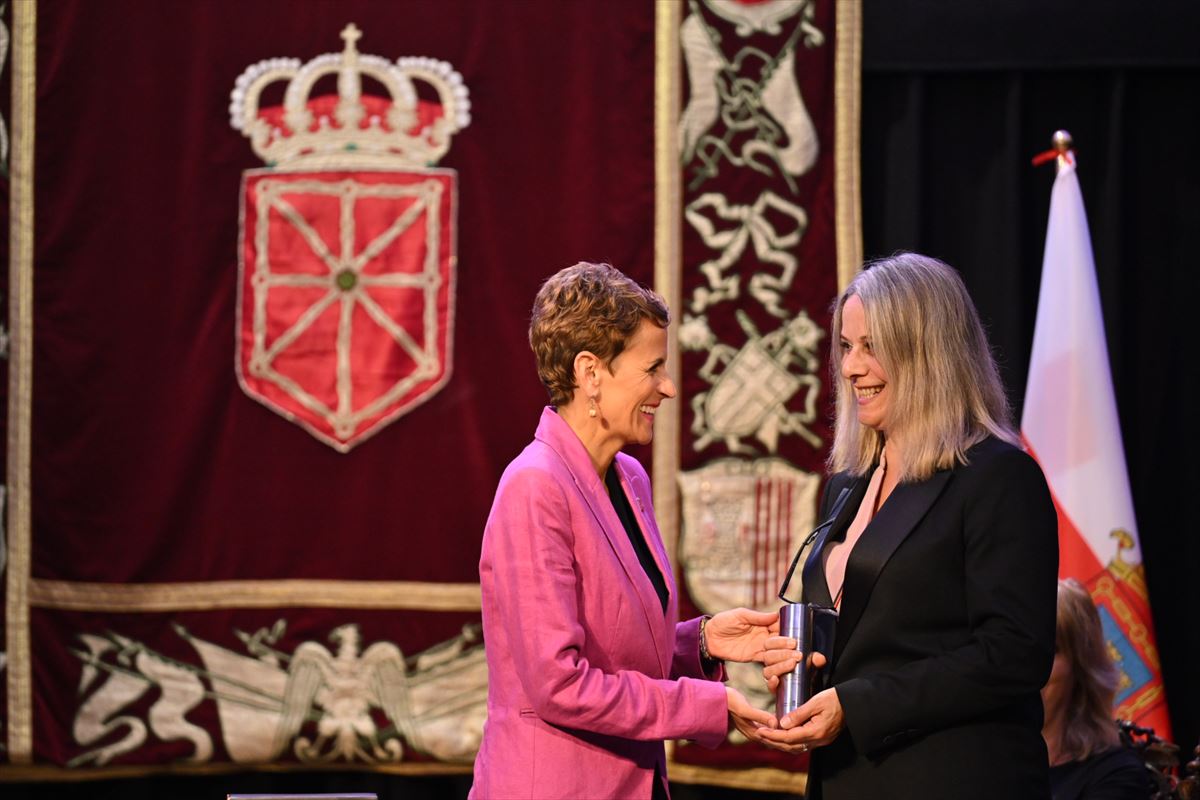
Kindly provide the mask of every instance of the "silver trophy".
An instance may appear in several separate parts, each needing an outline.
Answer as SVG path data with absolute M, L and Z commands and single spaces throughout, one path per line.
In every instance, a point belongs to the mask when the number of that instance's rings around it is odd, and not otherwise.
M 802 602 L 787 602 L 780 609 L 779 615 L 780 635 L 797 640 L 797 649 L 802 655 L 794 669 L 780 678 L 776 694 L 776 717 L 781 718 L 804 704 L 819 688 L 818 683 L 824 673 L 824 668 L 816 668 L 812 662 L 813 652 L 821 652 L 828 659 L 832 650 L 837 611 L 831 608 Z
M 829 517 L 806 537 L 797 552 L 786 574 L 778 596 L 784 603 L 779 612 L 779 635 L 797 640 L 797 652 L 803 654 L 793 671 L 781 677 L 777 689 L 776 717 L 780 718 L 801 706 L 821 687 L 819 683 L 828 671 L 828 661 L 831 657 L 838 613 L 834 608 L 793 600 L 788 595 L 791 580 L 806 550 L 821 533 L 832 525 L 845 502 L 848 492 L 843 489 Z M 813 652 L 821 652 L 827 658 L 826 667 L 818 668 L 812 664 Z

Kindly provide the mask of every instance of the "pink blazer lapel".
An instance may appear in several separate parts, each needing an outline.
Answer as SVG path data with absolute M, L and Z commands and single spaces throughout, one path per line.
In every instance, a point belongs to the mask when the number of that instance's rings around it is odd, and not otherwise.
M 668 597 L 665 613 L 658 597 L 630 545 L 629 553 L 637 570 L 637 578 L 634 582 L 647 615 L 647 622 L 653 626 L 655 620 L 662 620 L 664 613 L 669 621 L 677 617 L 677 595 L 671 565 L 653 514 L 650 488 L 640 476 L 625 467 L 619 454 L 614 462 L 624 490 L 632 506 L 643 535 L 666 585 Z M 669 674 L 673 657 L 673 647 L 663 647 L 656 635 L 655 640 L 659 658 L 665 674 Z
M 561 457 L 602 532 L 620 561 L 629 583 L 629 587 L 637 597 L 642 608 L 645 623 L 652 634 L 658 660 L 668 675 L 673 655 L 673 643 L 662 641 L 661 632 L 667 628 L 662 621 L 664 617 L 659 598 L 641 565 L 600 478 L 593 466 L 585 447 L 574 432 L 551 407 L 545 407 L 535 437 L 548 445 Z M 669 566 L 655 527 L 648 527 L 645 496 L 635 488 L 632 492 L 626 471 L 619 469 L 618 473 L 653 554 L 671 593 L 667 611 L 670 615 L 675 600 Z
M 650 488 L 641 476 L 626 467 L 618 456 L 616 463 L 623 488 L 634 507 L 634 511 L 648 546 L 666 583 L 669 594 L 668 609 L 676 601 L 674 581 L 672 579 L 672 567 L 665 549 L 653 512 L 651 501 L 652 494 Z

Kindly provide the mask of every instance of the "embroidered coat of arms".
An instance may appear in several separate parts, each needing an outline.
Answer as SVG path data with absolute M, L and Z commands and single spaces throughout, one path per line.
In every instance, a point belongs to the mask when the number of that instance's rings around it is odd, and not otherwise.
M 245 135 L 267 166 L 244 173 L 241 196 L 236 369 L 244 392 L 343 453 L 436 394 L 451 376 L 455 296 L 456 172 L 434 166 L 449 148 L 451 136 L 470 124 L 468 92 L 459 74 L 443 61 L 410 56 L 393 61 L 357 52 L 361 32 L 351 24 L 342 33 L 345 49 L 301 63 L 298 59 L 271 58 L 246 68 L 235 84 L 230 107 L 232 126 Z M 265 89 L 286 81 L 282 106 L 262 106 Z M 385 94 L 365 94 L 363 77 Z M 319 92 L 335 78 L 337 95 Z

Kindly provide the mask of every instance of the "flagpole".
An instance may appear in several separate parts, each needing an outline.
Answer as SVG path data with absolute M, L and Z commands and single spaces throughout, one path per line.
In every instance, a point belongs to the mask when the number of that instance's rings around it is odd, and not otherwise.
M 1055 132 L 1052 137 L 1052 143 L 1055 150 L 1062 156 L 1073 148 L 1073 138 L 1068 131 L 1061 129 Z
M 1058 129 L 1052 136 L 1052 148 L 1033 157 L 1032 162 L 1034 166 L 1039 166 L 1052 159 L 1058 159 L 1060 167 L 1070 159 L 1070 155 L 1073 151 L 1073 137 L 1069 132 L 1063 129 Z

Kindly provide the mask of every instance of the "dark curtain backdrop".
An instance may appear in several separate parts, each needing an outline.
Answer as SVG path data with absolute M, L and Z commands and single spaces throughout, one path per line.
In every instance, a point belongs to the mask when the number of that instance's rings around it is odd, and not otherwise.
M 987 7 L 926 0 L 902 4 L 867 3 L 865 15 L 862 140 L 864 251 L 868 258 L 907 248 L 937 256 L 960 269 L 988 327 L 1018 419 L 1021 410 L 1037 303 L 1053 166 L 1031 167 L 1030 157 L 1049 148 L 1051 134 L 1060 127 L 1074 134 L 1079 175 L 1091 229 L 1108 344 L 1174 739 L 1190 751 L 1200 735 L 1200 694 L 1195 681 L 1200 645 L 1196 615 L 1200 605 L 1200 545 L 1196 538 L 1197 436 L 1194 425 L 1197 372 L 1188 362 L 1200 278 L 1190 250 L 1200 223 L 1200 155 L 1194 143 L 1200 120 L 1199 10 L 1181 3 L 1164 3 L 1147 15 L 1111 4 L 1009 2 Z
M 906 247 L 939 256 L 962 270 L 991 333 L 1018 414 L 1031 340 L 1053 166 L 1031 167 L 1028 159 L 1048 146 L 1051 132 L 1063 127 L 1075 134 L 1081 182 L 1090 220 L 1118 402 L 1175 739 L 1189 749 L 1200 735 L 1200 696 L 1193 680 L 1199 660 L 1200 555 L 1195 518 L 1200 439 L 1195 432 L 1197 369 L 1190 359 L 1198 277 L 1187 242 L 1200 226 L 1200 155 L 1197 151 L 1200 9 L 1179 0 L 1138 12 L 1126 3 L 1064 1 L 1053 5 L 1023 0 L 985 6 L 953 0 L 914 0 L 901 4 L 871 1 L 865 7 L 862 142 L 865 253 L 878 256 Z M 462 779 L 407 779 L 371 776 L 287 776 L 168 778 L 53 788 L 56 795 L 210 797 L 230 789 L 376 790 L 383 797 L 455 797 L 466 793 Z M 746 796 L 751 793 L 680 786 L 676 799 Z M 9 786 L 7 797 L 44 797 L 45 787 Z

